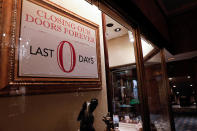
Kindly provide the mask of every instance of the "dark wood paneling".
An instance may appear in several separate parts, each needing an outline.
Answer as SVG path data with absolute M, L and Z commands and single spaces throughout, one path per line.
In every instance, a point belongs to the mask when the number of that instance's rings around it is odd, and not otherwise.
M 0 36 L 2 36 L 2 12 L 3 0 L 0 0 Z M 0 61 L 1 61 L 1 49 L 2 51 L 1 44 L 0 43 Z M 0 37 L 0 42 L 1 43 L 2 43 L 2 37 Z M 1 74 L 1 70 L 0 69 L 0 74 Z M 0 81 L 1 79 L 1 75 L 0 76 Z M 0 67 L 1 69 L 1 65 L 0 63 Z
M 165 52 L 163 48 L 161 51 L 161 59 L 162 67 L 161 65 L 163 75 L 164 85 L 163 84 L 165 91 L 166 89 L 166 93 L 167 97 L 166 95 L 167 105 L 169 107 L 167 107 L 169 119 L 170 121 L 171 130 L 174 131 L 175 131 L 175 126 L 173 112 L 172 113 L 171 99 L 170 94 L 171 94 L 168 77 L 167 72 L 167 68 L 165 56 Z
M 170 40 L 168 29 L 168 26 L 165 18 L 161 12 L 159 8 L 156 4 L 154 0 L 132 0 L 138 7 L 149 20 L 163 36 L 165 39 Z
M 171 40 L 173 43 L 173 48 L 177 49 L 175 51 L 176 54 L 181 53 L 192 51 L 193 51 L 197 50 L 196 38 L 197 32 L 197 13 L 197 9 L 193 9 L 192 11 L 186 12 L 180 15 L 174 16 L 169 20 L 169 27 L 171 35 L 172 40 Z
M 1 61 L 0 72 L 1 75 L 0 80 L 0 88 L 1 88 L 5 87 L 8 83 L 8 81 L 9 73 L 8 75 L 9 69 L 9 65 L 8 67 L 9 60 L 5 57 L 9 56 L 10 48 L 8 45 L 10 42 L 11 26 L 12 6 L 12 0 L 3 0 L 2 7 L 2 13 L 1 18 L 4 18 L 0 20 L 2 22 L 0 26 L 1 28 L 1 32 L 6 34 L 5 35 L 4 37 L 1 33 L 0 35 L 1 39 L 0 48 L 0 57 Z
M 158 81 L 154 78 L 157 76 L 160 76 L 161 74 L 161 65 L 159 64 L 153 64 L 155 65 L 146 66 L 145 68 L 146 80 L 146 84 L 148 95 L 149 99 L 150 98 L 148 102 L 149 104 L 149 109 L 151 113 L 158 114 L 160 113 L 160 100 L 157 99 L 160 98 L 159 93 Z
M 122 0 L 118 0 L 114 1 L 115 0 L 111 0 L 105 1 L 107 0 L 101 0 L 100 3 L 97 3 L 99 8 L 107 14 L 114 14 L 111 12 L 115 12 L 125 20 L 127 24 L 128 26 L 128 24 L 135 28 L 138 26 L 140 27 L 141 35 L 142 33 L 144 37 L 153 43 L 155 43 L 158 47 L 162 48 L 163 47 L 167 48 L 170 52 L 173 52 L 174 49 L 173 49 L 171 44 L 170 43 L 167 31 L 168 28 L 166 27 L 161 27 L 165 25 L 165 21 L 158 21 L 161 19 L 163 20 L 162 14 L 161 16 L 159 16 L 152 21 L 144 14 L 143 13 L 141 9 L 137 6 L 136 5 L 132 0 L 128 0 L 123 2 Z M 157 9 L 152 11 L 151 12 L 151 18 L 154 18 L 160 10 L 157 6 L 156 8 L 155 6 L 154 2 L 151 2 L 154 4 L 153 6 Z M 153 25 L 157 22 L 157 26 Z M 145 3 L 144 6 L 147 6 Z M 163 32 L 165 33 L 160 33 Z M 89 1 L 91 0 L 87 0 Z

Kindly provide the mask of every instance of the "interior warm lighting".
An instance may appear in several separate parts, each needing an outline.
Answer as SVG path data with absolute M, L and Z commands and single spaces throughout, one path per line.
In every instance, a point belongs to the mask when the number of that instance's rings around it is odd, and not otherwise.
M 173 87 L 176 87 L 176 85 L 173 85 Z
M 167 59 L 169 60 L 174 60 L 176 58 L 172 57 L 170 58 Z
M 117 32 L 121 31 L 121 28 L 118 28 L 114 29 L 115 32 Z
M 98 9 L 98 7 L 96 5 L 92 4 L 92 7 L 96 9 Z
M 171 81 L 173 78 L 167 78 Z
M 132 42 L 134 42 L 134 38 L 132 32 L 130 31 L 128 31 L 129 38 L 130 42 L 134 43 Z
M 187 76 L 188 79 L 192 78 L 190 77 L 192 76 Z
M 143 56 L 145 56 L 151 52 L 154 48 L 152 45 L 141 37 L 141 42 L 142 46 Z

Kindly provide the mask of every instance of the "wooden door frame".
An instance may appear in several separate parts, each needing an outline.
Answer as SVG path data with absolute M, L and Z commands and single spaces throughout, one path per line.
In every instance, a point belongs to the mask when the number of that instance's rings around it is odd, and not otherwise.
M 135 38 L 134 44 L 134 48 L 136 63 L 137 73 L 138 81 L 139 95 L 141 104 L 140 105 L 141 112 L 143 125 L 143 131 L 151 131 L 150 124 L 150 114 L 148 104 L 148 98 L 146 85 L 145 80 L 145 70 L 143 57 L 141 41 L 140 29 L 138 28 L 134 30 L 134 40 Z
M 162 49 L 160 50 L 161 60 L 161 65 L 163 76 L 163 80 L 164 80 L 163 84 L 165 84 L 162 86 L 166 87 L 167 103 L 168 108 L 167 106 L 167 108 L 169 116 L 170 121 L 171 131 L 175 131 L 175 126 L 174 117 L 173 113 L 172 108 L 170 97 L 170 90 L 169 81 L 167 73 L 167 68 L 166 64 L 165 53 L 164 49 Z

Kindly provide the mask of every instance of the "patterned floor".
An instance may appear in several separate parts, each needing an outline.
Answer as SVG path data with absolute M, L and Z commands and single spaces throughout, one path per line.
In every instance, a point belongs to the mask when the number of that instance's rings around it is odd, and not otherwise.
M 197 115 L 190 115 L 192 114 L 186 115 L 182 115 L 178 114 L 180 115 L 176 115 L 174 116 L 176 131 L 197 131 Z

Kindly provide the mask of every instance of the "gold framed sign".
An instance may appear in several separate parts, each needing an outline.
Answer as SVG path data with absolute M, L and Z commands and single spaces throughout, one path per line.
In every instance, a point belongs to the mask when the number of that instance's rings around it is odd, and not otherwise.
M 19 3 L 19 7 L 17 11 L 16 24 L 15 47 L 9 58 L 12 61 L 10 65 L 11 74 L 9 82 L 10 85 L 23 85 L 35 88 L 38 86 L 44 87 L 46 86 L 52 88 L 53 90 L 57 89 L 56 84 L 63 90 L 79 90 L 86 90 L 101 89 L 101 71 L 99 35 L 99 25 L 89 21 L 51 2 L 42 0 L 18 0 Z

